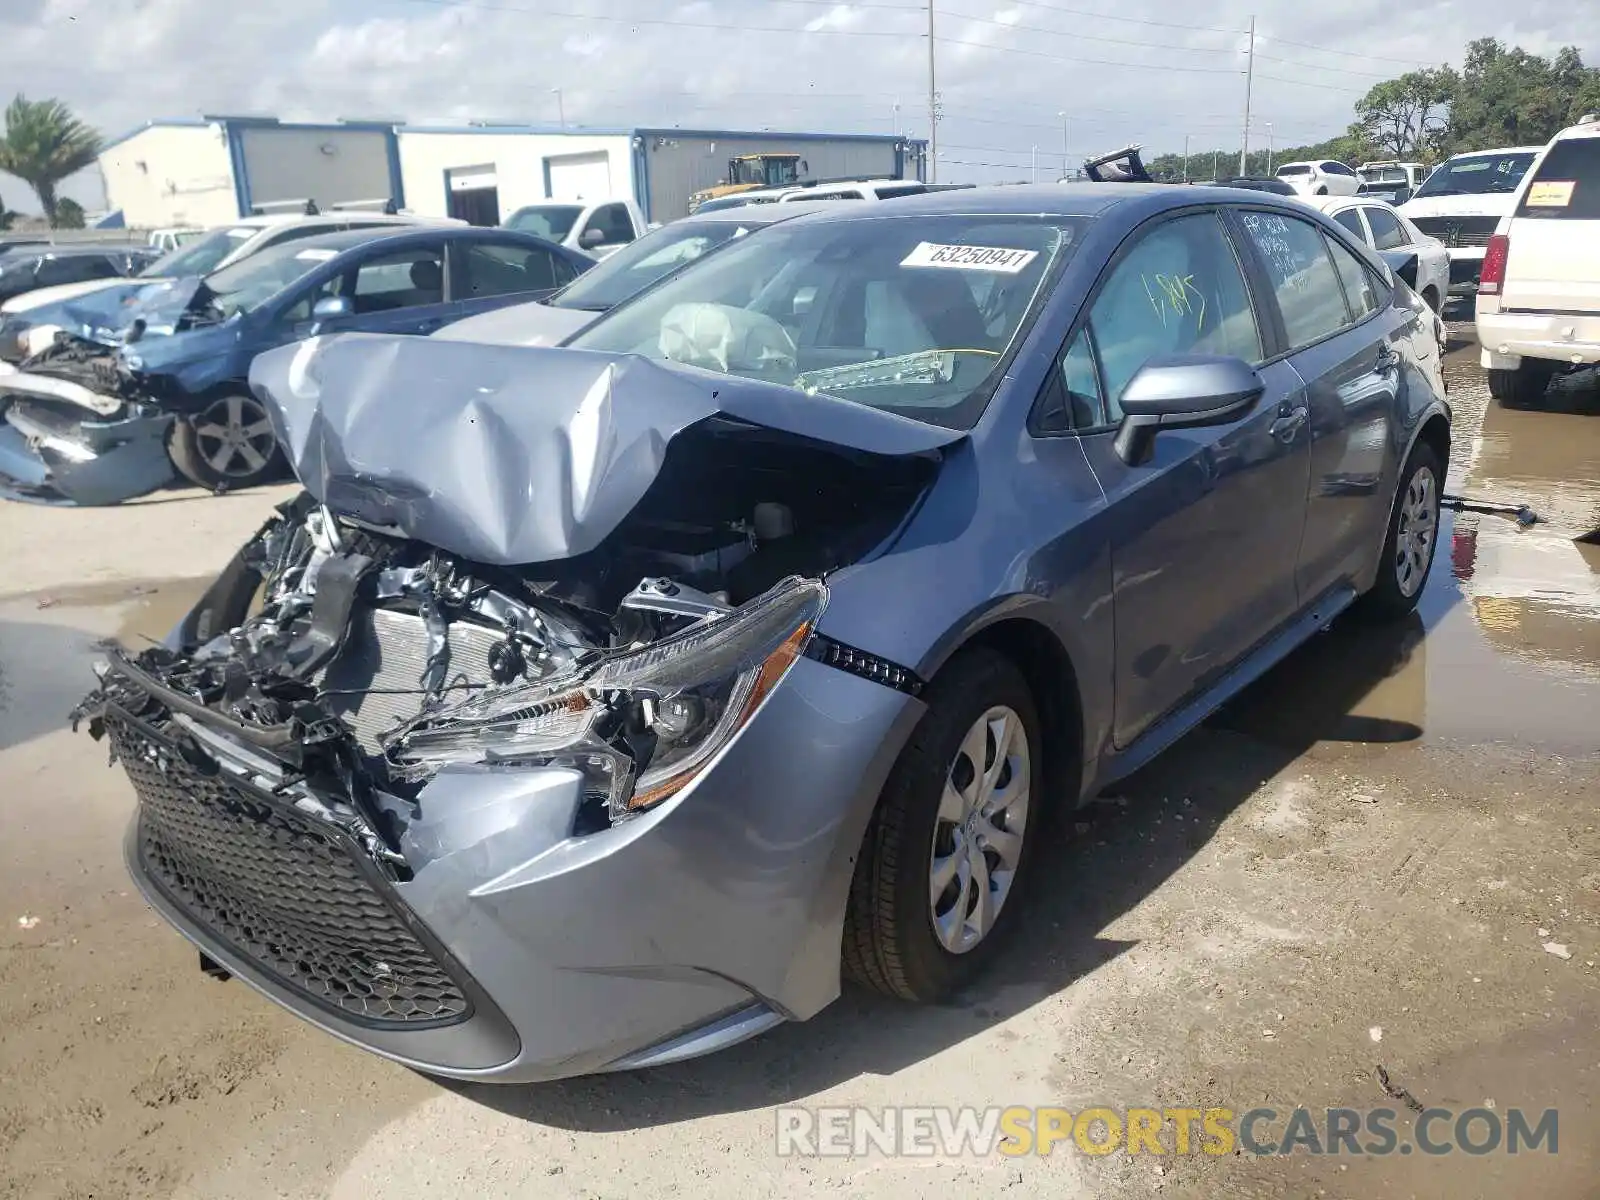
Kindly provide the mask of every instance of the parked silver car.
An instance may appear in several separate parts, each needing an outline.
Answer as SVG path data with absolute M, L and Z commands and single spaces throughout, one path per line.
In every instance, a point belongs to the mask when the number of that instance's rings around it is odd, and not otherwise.
M 794 221 L 721 249 L 601 318 L 562 349 L 373 335 L 335 336 L 262 354 L 251 375 L 305 489 L 252 539 L 163 646 L 114 654 L 79 714 L 113 749 L 139 796 L 126 850 L 134 881 L 209 963 L 343 1039 L 442 1076 L 510 1083 L 674 1061 L 816 1014 L 838 996 L 842 974 L 905 1000 L 935 1001 L 973 976 L 1027 917 L 1026 876 L 1047 866 L 1040 825 L 1142 765 L 1348 607 L 1391 618 L 1413 609 L 1433 560 L 1451 434 L 1431 311 L 1347 230 L 1295 201 L 1239 190 L 1106 185 L 954 191 Z

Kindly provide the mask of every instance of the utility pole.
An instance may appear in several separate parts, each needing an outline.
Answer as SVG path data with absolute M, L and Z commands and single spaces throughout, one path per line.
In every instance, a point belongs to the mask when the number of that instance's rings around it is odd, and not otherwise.
M 1058 117 L 1063 120 L 1063 164 L 1062 179 L 1071 178 L 1073 173 L 1070 162 L 1070 135 L 1071 117 L 1067 112 L 1058 112 Z
M 1267 122 L 1265 125 L 1268 143 L 1268 156 L 1266 174 L 1271 176 L 1273 172 L 1274 147 L 1271 122 Z
M 558 124 L 560 128 L 565 129 L 564 104 L 561 89 L 552 87 L 551 92 L 555 95 L 558 111 Z
M 1219 178 L 1218 173 L 1218 151 L 1214 150 L 1213 155 L 1213 164 L 1212 181 L 1217 182 Z
M 928 98 L 930 117 L 930 139 L 929 182 L 937 182 L 937 127 L 939 119 L 938 98 L 936 75 L 935 18 L 934 0 L 928 0 L 927 10 L 928 18 Z
M 892 131 L 897 137 L 900 132 L 899 123 L 900 100 L 898 96 L 896 96 L 893 105 Z
M 1253 15 L 1250 19 L 1247 59 L 1247 71 L 1245 99 L 1243 137 L 1242 142 L 1239 173 L 1241 177 L 1247 176 L 1247 163 L 1250 116 L 1253 80 L 1254 44 L 1255 19 Z
M 1184 153 L 1183 160 L 1182 179 L 1184 183 L 1188 183 L 1190 139 L 1190 135 L 1186 134 L 1184 140 Z
M 1038 145 L 1032 146 L 1032 154 L 1031 159 L 1032 163 L 1031 170 L 1031 179 L 1032 183 L 1037 184 L 1039 180 L 1038 175 Z

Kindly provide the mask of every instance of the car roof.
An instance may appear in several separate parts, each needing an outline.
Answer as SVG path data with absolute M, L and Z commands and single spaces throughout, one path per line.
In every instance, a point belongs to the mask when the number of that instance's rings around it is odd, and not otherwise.
M 341 253 L 380 239 L 403 248 L 411 243 L 433 241 L 443 236 L 453 240 L 487 240 L 524 242 L 532 249 L 536 246 L 552 249 L 570 258 L 579 257 L 549 241 L 526 233 L 496 227 L 488 228 L 465 225 L 429 225 L 406 224 L 376 226 L 358 229 L 336 230 L 283 243 L 287 247 L 298 249 L 322 249 Z M 237 260 L 242 263 L 251 259 Z
M 1068 183 L 995 186 L 935 191 L 897 198 L 892 205 L 863 202 L 850 205 L 842 214 L 887 219 L 934 215 L 1000 215 L 1095 216 L 1121 205 L 1172 196 L 1172 204 L 1191 202 L 1195 189 L 1159 184 Z M 1238 195 L 1219 190 L 1218 197 L 1238 202 Z M 844 204 L 821 202 L 831 209 L 844 209 Z M 826 219 L 828 213 L 818 213 L 814 219 Z M 1153 207 L 1167 207 L 1156 202 Z
M 96 255 L 148 254 L 151 247 L 141 244 L 74 243 L 70 244 L 25 244 L 7 248 L 5 252 L 20 257 L 70 257 Z
M 672 222 L 671 226 L 710 224 L 736 224 L 744 226 L 763 226 L 789 220 L 815 212 L 842 210 L 858 210 L 868 205 L 863 201 L 797 201 L 792 203 L 731 206 L 693 214 Z
M 1545 148 L 1542 144 L 1532 146 L 1520 146 L 1492 148 L 1463 152 L 1451 156 L 1446 161 L 1453 161 L 1457 159 L 1513 153 L 1536 153 Z

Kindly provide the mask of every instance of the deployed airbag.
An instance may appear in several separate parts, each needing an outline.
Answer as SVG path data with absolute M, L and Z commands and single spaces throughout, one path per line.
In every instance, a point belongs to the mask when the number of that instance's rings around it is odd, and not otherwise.
M 490 345 L 390 335 L 345 334 L 272 350 L 255 359 L 250 377 L 301 482 L 314 497 L 336 511 L 488 565 L 514 565 L 573 557 L 594 549 L 637 505 L 659 473 L 668 443 L 689 426 L 719 413 L 760 426 L 867 452 L 900 456 L 932 453 L 966 435 L 844 400 L 628 355 L 564 349 Z

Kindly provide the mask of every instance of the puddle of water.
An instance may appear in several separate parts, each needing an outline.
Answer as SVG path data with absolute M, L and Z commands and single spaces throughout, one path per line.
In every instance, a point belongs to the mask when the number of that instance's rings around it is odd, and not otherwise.
M 1477 499 L 1529 504 L 1542 516 L 1539 525 L 1522 530 L 1511 519 L 1473 514 L 1445 515 L 1436 564 L 1413 621 L 1379 629 L 1348 619 L 1300 650 L 1236 703 L 1222 721 L 1266 740 L 1303 749 L 1319 743 L 1401 743 L 1422 740 L 1514 741 L 1555 750 L 1594 751 L 1600 719 L 1600 546 L 1581 540 L 1600 526 L 1600 387 L 1592 376 L 1564 381 L 1549 405 L 1538 410 L 1509 410 L 1489 399 L 1475 344 L 1451 353 L 1447 368 L 1456 423 L 1450 491 Z

